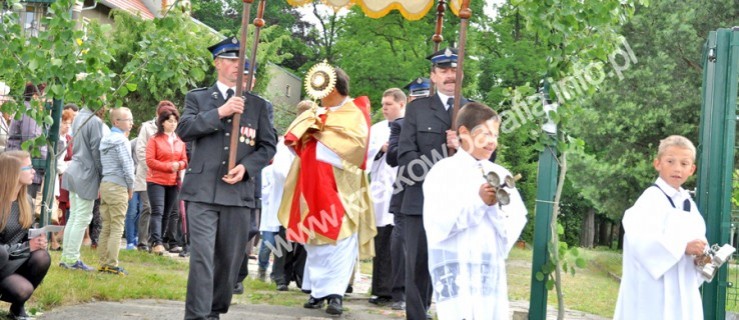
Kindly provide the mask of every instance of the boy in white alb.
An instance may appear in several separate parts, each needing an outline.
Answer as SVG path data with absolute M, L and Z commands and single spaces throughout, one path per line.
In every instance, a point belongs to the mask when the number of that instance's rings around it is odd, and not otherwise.
M 626 211 L 622 221 L 625 232 L 623 254 L 623 274 L 614 319 L 637 320 L 641 319 L 658 320 L 703 319 L 702 303 L 699 288 L 704 281 L 694 263 L 695 256 L 702 254 L 707 244 L 705 223 L 695 204 L 686 190 L 680 186 L 694 173 L 696 150 L 693 144 L 685 137 L 673 135 L 661 141 L 654 164 L 659 176 L 654 184 L 646 189 L 631 208 Z
M 423 219 L 428 241 L 429 269 L 433 286 L 438 319 L 509 319 L 505 260 L 526 222 L 526 209 L 516 188 L 504 188 L 510 195 L 510 203 L 503 205 L 498 202 L 495 189 L 483 177 L 489 172 L 495 172 L 501 179 L 512 174 L 508 170 L 488 160 L 497 147 L 500 120 L 494 110 L 480 103 L 473 102 L 465 105 L 461 110 L 456 121 L 462 146 L 454 156 L 441 160 L 433 166 L 426 177 L 423 187 L 424 197 L 424 212 Z

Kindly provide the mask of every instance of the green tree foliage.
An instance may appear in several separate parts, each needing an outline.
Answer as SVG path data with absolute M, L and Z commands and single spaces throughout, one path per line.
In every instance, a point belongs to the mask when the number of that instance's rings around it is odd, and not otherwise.
M 2 112 L 14 113 L 17 120 L 25 113 L 34 119 L 41 125 L 48 127 L 53 123 L 49 110 L 40 107 L 41 101 L 33 102 L 34 107 L 28 109 L 22 104 L 24 88 L 27 82 L 35 84 L 46 83 L 46 99 L 78 102 L 92 109 L 100 108 L 104 103 L 102 97 L 112 98 L 124 95 L 114 84 L 115 73 L 110 70 L 109 65 L 113 59 L 107 47 L 106 36 L 109 27 L 92 22 L 86 26 L 86 31 L 74 30 L 75 22 L 72 18 L 71 9 L 74 0 L 59 0 L 52 3 L 48 10 L 49 18 L 45 19 L 46 27 L 39 30 L 36 36 L 24 33 L 18 14 L 22 7 L 19 1 L 7 0 L 2 3 L 3 9 L 0 21 L 0 79 L 10 85 L 12 100 L 2 105 Z M 46 137 L 42 136 L 35 140 L 31 147 L 35 148 L 46 143 Z
M 498 8 L 498 18 L 494 21 L 486 22 L 483 30 L 474 33 L 475 37 L 471 37 L 470 41 L 477 44 L 480 62 L 478 89 L 483 100 L 491 105 L 497 105 L 505 101 L 507 89 L 526 85 L 535 86 L 544 78 L 546 67 L 546 56 L 542 54 L 546 49 L 539 39 L 537 33 L 526 29 L 525 22 L 518 9 L 508 4 L 505 4 Z M 510 108 L 509 104 L 502 107 Z
M 342 20 L 338 21 L 340 25 L 335 44 L 330 50 L 334 62 L 348 73 L 352 79 L 352 95 L 368 95 L 373 103 L 373 110 L 380 108 L 379 102 L 383 91 L 393 87 L 401 88 L 417 77 L 429 77 L 431 63 L 425 58 L 434 52 L 434 44 L 431 38 L 435 31 L 436 15 L 431 13 L 417 21 L 406 21 L 398 11 L 392 11 L 386 16 L 379 19 L 371 19 L 365 16 L 359 7 L 354 6 Z M 439 47 L 456 47 L 459 20 L 447 7 L 442 32 L 443 40 Z M 465 70 L 470 70 L 465 79 L 464 92 L 466 96 L 474 95 L 477 61 L 467 59 Z M 474 51 L 475 46 L 468 43 L 468 50 Z
M 352 79 L 352 86 L 351 90 L 353 95 L 368 95 L 372 101 L 375 111 L 378 107 L 383 92 L 387 89 L 394 87 L 402 87 L 415 78 L 421 76 L 428 77 L 429 71 L 429 64 L 425 58 L 431 51 L 431 47 L 426 39 L 433 33 L 428 24 L 424 24 L 423 20 L 413 22 L 405 20 L 399 13 L 394 12 L 381 19 L 368 19 L 359 8 L 355 8 L 344 18 L 339 38 L 333 50 L 338 53 L 335 63 L 346 71 Z
M 657 176 L 652 164 L 660 140 L 672 134 L 684 135 L 697 144 L 698 127 L 701 105 L 702 47 L 709 32 L 723 26 L 730 26 L 739 21 L 739 5 L 734 1 L 705 2 L 698 6 L 680 1 L 659 1 L 648 7 L 638 7 L 636 16 L 623 27 L 622 33 L 639 61 L 623 72 L 623 79 L 612 77 L 605 80 L 599 92 L 588 102 L 578 126 L 574 127 L 576 134 L 586 141 L 588 154 L 573 160 L 573 176 L 575 184 L 600 212 L 617 221 L 628 207 L 632 205 L 641 193 Z M 687 187 L 694 186 L 694 180 L 690 180 Z
M 184 108 L 184 97 L 187 92 L 198 87 L 210 86 L 216 81 L 216 75 L 213 68 L 213 59 L 207 47 L 219 41 L 220 37 L 194 23 L 189 17 L 176 10 L 170 11 L 166 17 L 149 20 L 143 20 L 121 11 L 113 11 L 115 21 L 112 36 L 117 41 L 111 41 L 110 47 L 115 54 L 113 68 L 127 85 L 122 87 L 123 92 L 132 87 L 137 90 L 118 103 L 131 108 L 136 119 L 148 119 L 153 116 L 157 103 L 162 100 L 170 100 L 180 108 Z M 277 26 L 263 27 L 260 33 L 260 43 L 257 56 L 258 66 L 255 91 L 262 91 L 269 80 L 266 70 L 267 62 L 279 63 L 287 56 L 278 52 L 289 36 L 279 34 Z M 248 40 L 246 45 L 248 55 L 251 50 L 255 28 L 250 24 Z
M 592 206 L 592 204 L 580 194 L 579 190 L 574 187 L 569 178 L 565 183 L 562 196 L 560 203 L 560 210 L 559 221 L 563 228 L 564 232 L 560 237 L 560 240 L 564 242 L 570 247 L 580 246 L 580 230 L 582 226 L 583 214 L 587 212 Z
M 224 34 L 230 35 L 236 33 L 240 28 L 242 21 L 242 2 L 237 0 L 218 1 L 206 0 L 191 0 L 192 10 L 192 17 L 199 20 L 210 27 Z M 254 4 L 251 9 L 254 13 L 256 10 Z
M 162 100 L 170 100 L 180 108 L 184 107 L 184 95 L 190 90 L 213 82 L 214 78 L 211 74 L 212 58 L 207 49 L 209 45 L 219 40 L 217 36 L 193 23 L 188 17 L 177 10 L 170 11 L 166 17 L 149 20 L 141 19 L 119 10 L 113 11 L 114 22 L 110 46 L 116 57 L 113 67 L 120 76 L 120 81 L 127 83 L 121 89 L 133 88 L 138 89 L 123 100 L 116 100 L 120 104 L 130 108 L 136 119 L 149 119 L 154 113 L 157 103 Z
M 283 59 L 281 65 L 291 70 L 298 70 L 309 60 L 313 60 L 318 53 L 316 44 L 318 35 L 312 25 L 302 20 L 302 16 L 300 12 L 285 1 L 270 1 L 266 4 L 263 16 L 266 28 L 275 27 L 270 29 L 273 37 L 278 38 L 284 37 L 291 38 L 296 41 L 284 41 L 277 52 Z M 214 1 L 208 0 L 193 0 L 192 5 L 192 16 L 214 29 L 228 36 L 238 36 L 242 21 L 243 7 L 243 2 L 239 0 Z M 257 14 L 259 1 L 252 2 L 248 23 L 252 23 Z

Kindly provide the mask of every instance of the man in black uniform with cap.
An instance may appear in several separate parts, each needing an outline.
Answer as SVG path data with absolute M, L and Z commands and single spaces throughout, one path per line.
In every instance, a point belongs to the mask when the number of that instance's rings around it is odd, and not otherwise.
M 227 312 L 232 298 L 232 290 L 246 246 L 251 212 L 255 207 L 255 179 L 275 153 L 276 136 L 269 120 L 266 101 L 254 95 L 246 93 L 243 97 L 234 96 L 237 77 L 240 70 L 238 63 L 239 42 L 234 38 L 228 38 L 209 48 L 214 58 L 214 64 L 218 74 L 218 81 L 212 87 L 193 90 L 186 95 L 185 108 L 176 131 L 183 141 L 192 142 L 192 152 L 189 166 L 184 179 L 180 195 L 188 204 L 187 212 L 191 254 L 186 299 L 185 319 L 219 319 L 220 314 Z M 229 170 L 228 162 L 232 125 L 232 116 L 240 112 L 239 135 L 235 167 Z
M 426 234 L 423 225 L 423 195 L 422 186 L 427 172 L 431 169 L 428 164 L 439 160 L 447 155 L 447 145 L 455 149 L 459 144 L 456 133 L 451 130 L 451 115 L 456 81 L 463 80 L 456 78 L 457 56 L 457 49 L 445 48 L 427 57 L 433 64 L 431 79 L 437 90 L 435 95 L 418 98 L 408 104 L 398 143 L 399 180 L 403 183 L 404 193 L 400 211 L 404 218 L 404 238 L 407 250 L 405 279 L 406 307 L 406 317 L 411 320 L 430 319 L 428 312 L 432 296 L 432 286 L 428 266 L 428 254 Z M 461 97 L 461 106 L 469 101 Z

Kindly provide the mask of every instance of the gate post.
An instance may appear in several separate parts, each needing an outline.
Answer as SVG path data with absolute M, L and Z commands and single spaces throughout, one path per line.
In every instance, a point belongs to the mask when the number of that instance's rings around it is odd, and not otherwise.
M 542 280 L 537 279 L 537 273 L 542 272 L 543 266 L 549 262 L 548 246 L 552 236 L 550 227 L 554 206 L 554 202 L 557 184 L 559 164 L 557 158 L 556 140 L 557 134 L 557 126 L 549 117 L 549 110 L 556 111 L 557 104 L 552 102 L 549 97 L 549 83 L 545 80 L 541 91 L 543 107 L 547 114 L 549 121 L 542 126 L 542 130 L 551 140 L 547 142 L 539 156 L 537 179 L 537 191 L 535 209 L 535 224 L 534 229 L 530 300 L 529 309 L 529 320 L 546 320 L 548 293 L 546 285 L 550 275 L 546 275 Z
M 701 121 L 699 129 L 698 162 L 696 202 L 706 221 L 708 244 L 723 244 L 729 242 L 732 188 L 732 175 L 734 167 L 734 151 L 736 124 L 737 83 L 739 72 L 739 28 L 735 27 L 731 29 L 720 29 L 710 32 L 706 45 L 703 60 L 703 75 Z M 715 281 L 702 285 L 704 319 L 725 319 L 727 269 L 725 265 L 719 270 Z

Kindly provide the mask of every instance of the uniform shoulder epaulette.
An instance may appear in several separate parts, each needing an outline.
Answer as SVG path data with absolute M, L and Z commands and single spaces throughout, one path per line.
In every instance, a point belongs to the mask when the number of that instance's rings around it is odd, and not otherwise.
M 435 96 L 419 97 L 415 99 L 409 103 L 407 104 L 419 104 L 429 100 L 434 97 L 436 96 L 434 95 Z
M 203 91 L 208 89 L 208 87 L 200 87 L 202 88 L 197 88 L 190 90 L 190 92 L 194 92 Z

